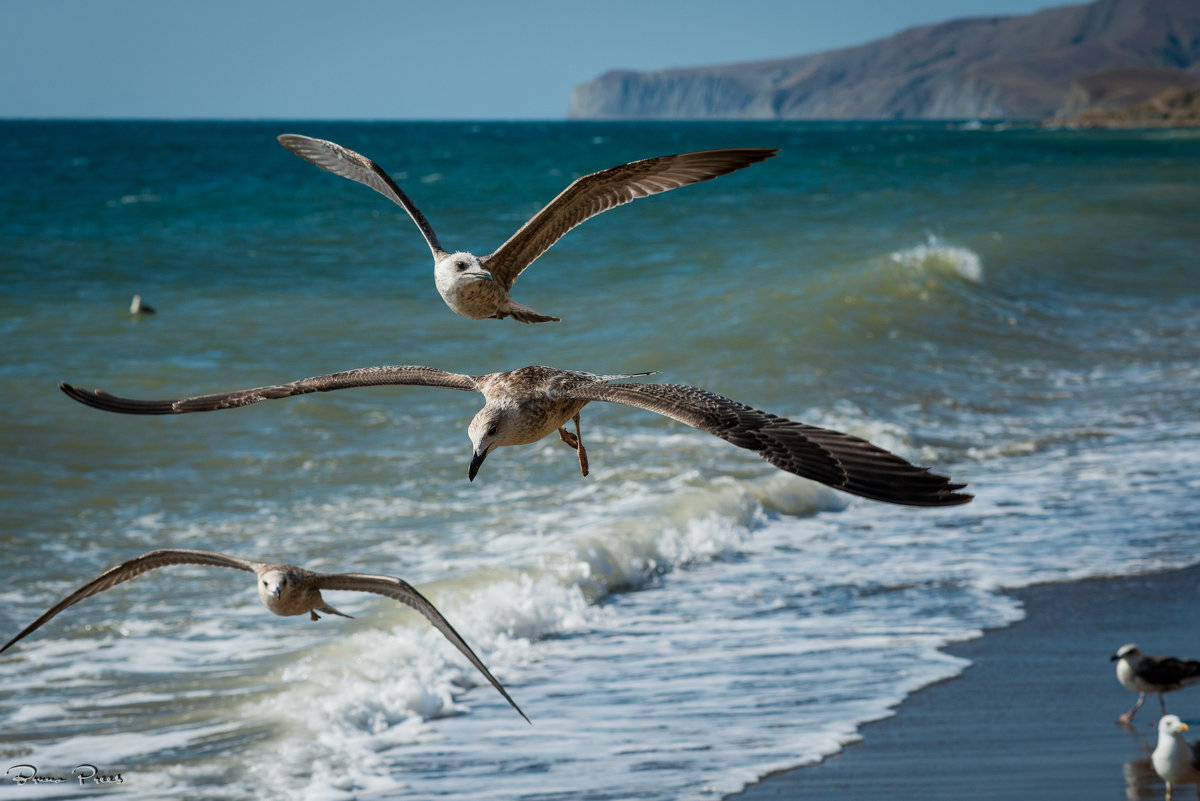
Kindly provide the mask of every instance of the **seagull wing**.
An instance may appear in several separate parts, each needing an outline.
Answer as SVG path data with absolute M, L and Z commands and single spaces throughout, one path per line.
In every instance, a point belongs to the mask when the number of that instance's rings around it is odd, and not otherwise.
M 1156 685 L 1166 686 L 1180 684 L 1190 684 L 1200 682 L 1200 661 L 1167 657 L 1144 656 L 1134 667 L 1137 675 L 1146 681 Z
M 417 207 L 388 174 L 373 161 L 349 149 L 330 141 L 294 134 L 284 134 L 277 137 L 281 144 L 304 159 L 325 170 L 368 186 L 398 204 L 408 213 L 423 235 L 436 259 L 445 254 L 431 225 Z
M 65 383 L 60 383 L 60 389 L 75 401 L 106 411 L 129 414 L 154 415 L 210 411 L 249 405 L 260 401 L 310 393 L 379 385 L 419 385 L 475 391 L 477 379 L 471 376 L 452 373 L 428 367 L 405 365 L 390 365 L 362 368 L 304 379 L 290 383 L 180 399 L 155 401 L 130 399 L 111 395 L 101 390 L 87 390 Z
M 112 568 L 78 589 L 46 612 L 0 648 L 1 653 L 43 625 L 68 607 L 121 583 L 131 580 L 151 570 L 171 565 L 194 564 L 231 568 L 254 572 L 258 564 L 215 552 L 183 549 L 159 549 L 144 554 Z
M 528 718 L 484 664 L 435 606 L 408 583 L 397 577 L 352 573 L 339 574 L 318 574 L 313 580 L 317 588 L 323 590 L 343 590 L 373 593 L 391 598 L 405 604 L 419 612 L 459 650 L 488 680 L 521 716 L 530 722 Z
M 652 411 L 712 434 L 742 448 L 750 450 L 778 468 L 846 492 L 879 501 L 916 506 L 945 506 L 969 502 L 973 495 L 954 492 L 966 485 L 951 483 L 946 479 L 853 435 L 792 421 L 698 388 L 684 385 L 638 384 L 607 385 L 588 382 L 563 393 L 564 397 L 620 403 Z
M 640 160 L 584 176 L 576 180 L 526 223 L 505 244 L 480 261 L 507 290 L 511 287 L 521 272 L 571 229 L 593 216 L 633 200 L 691 184 L 706 181 L 744 168 L 773 156 L 778 149 L 746 148 L 703 151 Z

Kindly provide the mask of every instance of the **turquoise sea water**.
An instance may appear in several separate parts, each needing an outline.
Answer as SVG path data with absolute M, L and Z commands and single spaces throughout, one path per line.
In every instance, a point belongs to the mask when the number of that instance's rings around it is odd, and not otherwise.
M 342 594 L 328 600 L 357 619 L 276 618 L 262 608 L 246 575 L 204 568 L 162 569 L 76 606 L 0 657 L 0 759 L 60 775 L 85 762 L 125 779 L 114 791 L 136 797 L 297 798 L 716 799 L 767 772 L 830 754 L 913 690 L 964 669 L 936 646 L 1020 617 L 1002 589 L 1046 580 L 1124 574 L 1194 563 L 1200 550 L 1200 203 L 1200 135 L 1194 132 L 1083 132 L 920 125 L 484 123 L 178 123 L 0 122 L 0 331 L 2 335 L 0 448 L 0 640 L 6 640 L 85 580 L 152 547 L 198 547 L 325 570 L 402 575 L 436 602 L 534 721 L 528 727 L 423 619 L 381 598 Z M 976 501 L 950 510 L 909 509 L 856 500 L 792 477 L 719 440 L 642 411 L 594 403 L 582 413 L 593 473 L 581 479 L 572 452 L 554 440 L 493 453 L 472 485 L 466 427 L 481 397 L 422 388 L 374 388 L 295 398 L 214 414 L 149 419 L 106 414 L 73 403 L 56 389 L 61 380 L 137 398 L 166 398 L 254 386 L 361 366 L 408 362 L 475 374 L 538 364 L 610 374 L 658 369 L 661 382 L 694 384 L 795 419 L 851 431 L 970 484 Z M 487 254 L 576 176 L 637 158 L 718 146 L 780 146 L 780 156 L 739 173 L 611 210 L 569 234 L 522 275 L 514 297 L 564 322 L 537 326 L 457 319 L 435 294 L 428 248 L 403 212 L 370 190 L 307 165 L 274 142 L 283 131 L 329 138 L 374 158 L 403 185 L 449 247 Z M 135 319 L 126 310 L 136 292 L 159 313 Z M 0 780 L 0 799 L 32 792 Z M 38 799 L 69 793 L 42 785 Z

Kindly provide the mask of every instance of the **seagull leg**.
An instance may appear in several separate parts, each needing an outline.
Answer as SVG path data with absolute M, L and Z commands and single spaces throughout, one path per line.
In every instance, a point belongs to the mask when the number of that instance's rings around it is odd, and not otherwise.
M 310 619 L 313 621 L 317 621 L 320 619 L 315 610 L 310 610 Z
M 562 441 L 576 450 L 582 475 L 586 477 L 589 472 L 589 467 L 585 449 L 582 443 L 580 428 L 580 417 L 577 413 L 572 419 L 575 427 L 575 434 L 567 432 L 565 428 L 559 427 L 558 432 Z
M 1145 693 L 1139 693 L 1139 699 L 1132 708 L 1117 719 L 1117 722 L 1122 725 L 1129 725 L 1131 722 L 1134 715 L 1144 702 L 1145 697 Z M 1160 701 L 1162 700 L 1160 694 Z

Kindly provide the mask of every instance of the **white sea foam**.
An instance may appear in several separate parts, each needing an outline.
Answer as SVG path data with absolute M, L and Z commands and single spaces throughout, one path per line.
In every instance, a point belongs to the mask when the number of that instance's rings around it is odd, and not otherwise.
M 933 234 L 929 234 L 925 243 L 894 252 L 890 256 L 891 261 L 908 269 L 927 273 L 951 275 L 977 284 L 983 281 L 984 274 L 982 261 L 978 254 L 967 248 L 946 242 Z

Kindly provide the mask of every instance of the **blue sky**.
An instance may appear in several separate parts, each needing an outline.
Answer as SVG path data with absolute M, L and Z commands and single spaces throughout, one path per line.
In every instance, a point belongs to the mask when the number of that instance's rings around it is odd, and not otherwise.
M 567 113 L 572 88 L 613 68 L 648 70 L 786 57 L 862 43 L 909 27 L 958 17 L 1025 13 L 1060 4 L 1050 0 L 759 0 L 668 2 L 657 0 L 524 0 L 412 2 L 373 0 L 0 0 L 0 117 L 467 119 L 562 119 Z

